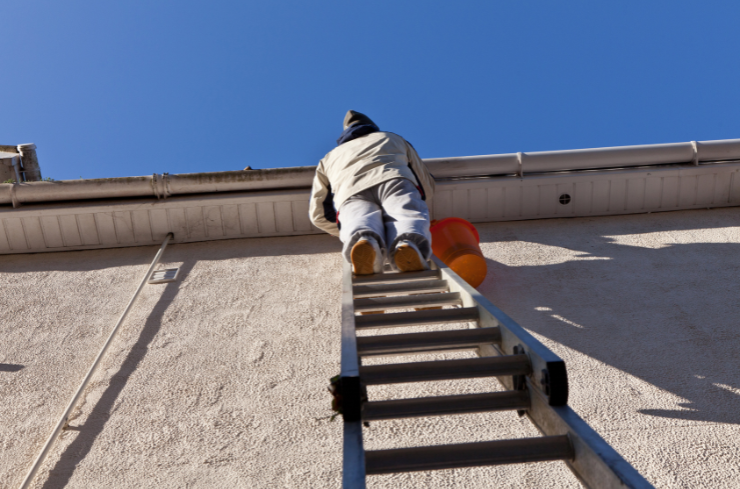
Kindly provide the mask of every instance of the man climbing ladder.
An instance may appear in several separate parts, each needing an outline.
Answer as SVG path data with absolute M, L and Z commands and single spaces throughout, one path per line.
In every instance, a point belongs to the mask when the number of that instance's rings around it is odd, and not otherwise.
M 497 308 L 436 257 L 432 257 L 428 204 L 434 192 L 434 181 L 411 145 L 398 135 L 381 131 L 365 114 L 348 111 L 337 147 L 325 156 L 316 169 L 310 206 L 310 218 L 317 227 L 341 238 L 345 260 L 342 289 L 341 374 L 332 380 L 333 408 L 342 414 L 344 425 L 342 488 L 365 489 L 367 475 L 564 460 L 588 489 L 649 489 L 651 485 L 567 406 L 568 384 L 565 362 Z M 469 443 L 365 451 L 363 443 L 363 423 L 405 418 L 456 415 L 504 410 L 526 415 L 545 436 Z M 495 376 L 504 388 L 484 393 L 399 399 L 376 399 L 368 395 L 367 386 L 466 379 Z M 362 365 L 365 357 L 440 353 L 473 349 L 479 357 Z M 409 327 L 435 326 L 424 332 L 357 336 L 357 331 Z M 383 273 L 385 258 L 398 273 Z M 457 325 L 440 331 L 442 324 Z
M 355 275 L 365 275 L 381 272 L 386 258 L 394 269 L 404 272 L 425 270 L 432 253 L 429 226 L 429 207 L 434 191 L 434 180 L 410 143 L 394 133 L 380 131 L 377 125 L 366 115 L 350 110 L 344 118 L 344 130 L 337 141 L 338 147 L 331 151 L 319 162 L 313 184 L 309 214 L 313 224 L 330 234 L 339 237 L 343 244 L 343 256 L 352 264 Z

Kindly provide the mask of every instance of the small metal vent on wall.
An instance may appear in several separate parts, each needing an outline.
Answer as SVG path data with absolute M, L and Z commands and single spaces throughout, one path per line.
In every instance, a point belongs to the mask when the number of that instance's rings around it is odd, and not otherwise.
M 179 268 L 173 268 L 169 269 L 159 270 L 153 272 L 148 282 L 150 284 L 156 284 L 172 282 L 176 281 L 179 273 Z

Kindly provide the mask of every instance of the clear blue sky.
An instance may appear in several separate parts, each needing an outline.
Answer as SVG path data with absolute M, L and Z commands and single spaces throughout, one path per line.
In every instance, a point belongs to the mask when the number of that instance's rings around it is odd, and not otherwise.
M 347 108 L 365 112 L 383 128 L 401 134 L 414 144 L 423 158 L 735 138 L 740 138 L 740 2 L 684 1 L 553 2 L 255 1 L 129 1 L 121 2 L 5 0 L 0 7 L 3 23 L 0 44 L 2 56 L 0 144 L 36 143 L 44 175 L 58 179 L 127 176 L 166 172 L 175 173 L 312 165 L 334 146 Z

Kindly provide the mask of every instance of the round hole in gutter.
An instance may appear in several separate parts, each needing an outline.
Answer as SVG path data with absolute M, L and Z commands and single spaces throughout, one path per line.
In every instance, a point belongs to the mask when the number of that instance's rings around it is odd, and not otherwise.
M 559 198 L 559 200 L 560 204 L 565 205 L 569 204 L 571 201 L 571 196 L 568 194 L 562 194 Z

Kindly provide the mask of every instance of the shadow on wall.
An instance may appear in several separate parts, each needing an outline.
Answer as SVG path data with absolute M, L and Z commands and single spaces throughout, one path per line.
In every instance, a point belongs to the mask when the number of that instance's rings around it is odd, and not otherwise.
M 504 241 L 508 240 L 508 236 L 497 234 L 497 227 L 536 222 L 538 229 L 547 228 L 559 228 L 571 222 L 588 223 L 595 223 L 600 226 L 605 222 L 616 223 L 611 227 L 620 229 L 620 234 L 625 234 L 633 230 L 646 233 L 646 227 L 643 221 L 648 218 L 652 224 L 648 232 L 675 231 L 687 231 L 697 229 L 714 229 L 737 226 L 740 222 L 740 207 L 725 207 L 723 208 L 654 212 L 638 214 L 597 216 L 591 217 L 572 217 L 537 219 L 514 221 L 505 221 L 494 223 L 474 223 L 476 227 L 481 226 L 492 226 L 489 232 L 480 234 L 481 243 L 489 242 Z M 697 220 L 701 220 L 701 225 L 697 226 Z
M 0 372 L 15 372 L 19 371 L 25 367 L 24 365 L 14 364 L 10 364 L 0 363 Z
M 739 212 L 734 210 L 706 215 L 712 222 L 696 218 L 697 211 L 649 216 L 626 216 L 582 220 L 577 224 L 561 220 L 535 227 L 524 223 L 480 225 L 482 242 L 513 241 L 501 260 L 512 260 L 507 264 L 488 259 L 489 275 L 478 290 L 527 329 L 619 369 L 685 399 L 676 409 L 642 409 L 641 414 L 670 418 L 740 424 L 740 373 L 733 360 L 740 357 L 740 333 L 737 326 L 740 308 L 737 298 L 740 242 L 664 243 L 653 248 L 618 243 L 618 236 L 672 230 L 731 228 L 737 224 Z M 517 263 L 517 253 L 537 252 L 541 253 L 535 260 L 525 257 Z M 560 250 L 562 257 L 548 256 L 554 250 Z
M 76 425 L 73 420 L 67 430 L 78 432 L 74 440 L 67 446 L 50 472 L 48 478 L 43 486 L 44 489 L 61 488 L 66 486 L 73 474 L 77 465 L 86 457 L 93 445 L 96 438 L 103 430 L 110 416 L 116 401 L 131 377 L 147 354 L 150 345 L 160 330 L 164 313 L 177 295 L 183 278 L 188 276 L 197 260 L 186 260 L 180 267 L 180 280 L 168 283 L 147 319 L 136 342 L 130 349 L 119 370 L 110 377 L 109 384 L 82 425 Z
M 88 271 L 132 265 L 145 265 L 151 261 L 152 250 L 156 250 L 159 246 L 135 247 L 33 254 L 0 255 L 0 272 L 5 273 L 18 273 L 53 271 Z M 299 255 L 333 253 L 341 251 L 341 244 L 338 239 L 327 235 L 310 235 L 293 237 L 236 239 L 168 245 L 168 249 L 178 250 L 185 249 L 187 254 L 196 258 L 207 250 L 209 260 L 222 260 L 238 258 Z
M 135 326 L 141 329 L 138 337 L 131 347 L 126 347 L 125 356 L 119 368 L 109 377 L 108 384 L 99 399 L 86 403 L 94 402 L 86 418 L 72 421 L 68 429 L 74 438 L 64 449 L 48 475 L 43 487 L 47 489 L 64 487 L 71 482 L 77 466 L 87 457 L 96 441 L 104 431 L 113 411 L 129 381 L 145 360 L 152 343 L 160 332 L 165 314 L 189 277 L 197 276 L 198 270 L 192 271 L 198 262 L 258 257 L 335 253 L 338 260 L 340 247 L 334 238 L 313 236 L 297 238 L 275 238 L 228 240 L 168 246 L 160 264 L 179 263 L 180 273 L 177 281 L 154 287 L 165 287 L 143 325 Z M 145 265 L 150 263 L 156 248 L 152 247 L 140 247 L 108 250 L 73 252 L 15 257 L 27 262 L 16 266 L 15 273 L 34 270 L 74 271 L 89 270 L 130 265 Z M 15 279 L 22 280 L 23 276 L 19 275 Z M 99 370 L 96 376 L 100 376 L 103 370 Z M 92 254 L 98 257 L 91 259 Z

